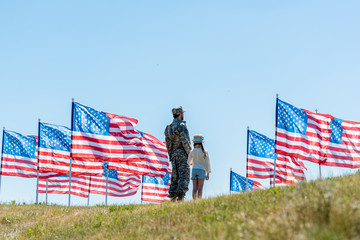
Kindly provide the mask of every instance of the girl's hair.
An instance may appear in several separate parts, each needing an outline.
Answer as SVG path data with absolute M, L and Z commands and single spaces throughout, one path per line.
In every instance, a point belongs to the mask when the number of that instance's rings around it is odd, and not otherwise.
M 207 156 L 207 155 L 202 143 L 194 143 L 194 148 L 196 145 L 200 145 L 201 148 L 203 152 L 204 156 L 205 159 Z

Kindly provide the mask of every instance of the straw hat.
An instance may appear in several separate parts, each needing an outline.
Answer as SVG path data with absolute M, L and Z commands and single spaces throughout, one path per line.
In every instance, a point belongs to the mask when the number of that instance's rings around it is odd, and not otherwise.
M 205 142 L 204 138 L 202 134 L 195 134 L 192 141 L 195 143 L 201 143 Z

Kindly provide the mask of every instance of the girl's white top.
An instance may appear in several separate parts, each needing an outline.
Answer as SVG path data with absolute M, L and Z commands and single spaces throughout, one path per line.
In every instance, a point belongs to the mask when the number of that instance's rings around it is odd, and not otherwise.
M 206 171 L 206 173 L 210 173 L 211 172 L 211 168 L 210 164 L 209 155 L 207 151 L 205 149 L 206 154 L 206 158 L 204 158 L 204 154 L 201 148 L 195 148 L 193 149 L 192 149 L 188 157 L 188 161 L 187 162 L 190 166 L 193 165 L 193 169 L 201 169 Z

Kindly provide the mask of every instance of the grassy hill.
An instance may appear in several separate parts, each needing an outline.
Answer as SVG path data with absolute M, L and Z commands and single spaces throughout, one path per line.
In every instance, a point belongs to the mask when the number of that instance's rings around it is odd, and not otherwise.
M 354 175 L 310 182 L 291 186 L 207 199 L 180 203 L 166 203 L 159 205 L 132 205 L 85 207 L 74 207 L 35 205 L 24 205 L 8 204 L 0 205 L 0 238 L 5 239 L 65 239 L 69 238 L 80 239 L 225 239 L 360 239 L 360 172 Z

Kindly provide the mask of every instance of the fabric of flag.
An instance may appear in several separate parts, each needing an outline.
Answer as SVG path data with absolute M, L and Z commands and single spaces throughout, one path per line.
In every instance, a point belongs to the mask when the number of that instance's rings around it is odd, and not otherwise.
M 89 107 L 77 103 L 73 103 L 73 120 L 72 143 L 71 147 L 73 164 L 77 166 L 82 166 L 87 175 L 94 175 L 101 176 L 103 172 L 102 161 L 127 162 L 140 162 L 144 160 L 144 147 L 141 140 L 141 136 L 134 128 L 137 123 L 136 119 L 116 115 L 98 111 Z
M 69 176 L 67 175 L 64 175 L 56 177 L 48 178 L 48 194 L 69 194 Z M 74 195 L 82 197 L 88 197 L 89 191 L 90 177 L 86 176 L 72 176 L 71 179 L 71 194 Z M 39 179 L 39 188 L 38 192 L 41 193 L 46 193 L 46 179 Z
M 337 118 L 333 118 L 330 123 L 331 133 L 330 141 L 326 153 L 326 160 L 320 164 L 330 166 L 353 168 L 360 168 L 360 122 L 355 122 L 343 120 Z
M 279 179 L 275 179 L 275 187 L 285 186 L 291 184 L 289 183 L 288 183 L 285 181 Z M 272 177 L 270 180 L 270 186 L 273 186 L 274 185 L 274 181 Z
M 14 176 L 32 178 L 37 178 L 37 169 L 36 148 L 36 141 L 35 136 L 25 136 L 21 134 L 15 132 L 9 131 L 4 131 L 3 136 L 3 149 L 1 167 L 1 175 Z
M 144 175 L 154 177 L 158 177 L 163 178 L 168 171 L 169 165 L 166 144 L 149 134 L 138 131 L 141 136 L 142 136 L 141 140 L 144 147 L 145 154 L 144 155 L 145 161 L 139 162 L 126 162 L 122 163 L 116 162 L 109 162 L 109 168 L 115 170 L 119 171 L 124 172 L 134 173 L 138 175 Z
M 307 110 L 297 108 L 279 99 L 277 101 L 277 112 L 276 117 L 277 121 L 276 132 L 276 152 L 282 155 L 295 157 L 295 158 L 309 161 L 317 163 L 325 162 L 327 149 L 330 141 L 331 133 L 330 123 L 333 117 L 331 115 L 325 114 L 314 113 Z
M 259 178 L 264 179 L 268 178 L 273 177 L 274 171 L 275 146 L 275 141 L 253 130 L 248 130 L 248 143 L 247 166 L 247 178 Z
M 307 170 L 307 169 L 304 164 L 300 161 L 292 157 L 280 155 L 277 156 L 276 165 L 276 173 L 275 178 L 280 182 L 286 184 L 292 184 L 306 180 L 305 172 L 303 171 Z M 273 178 L 270 179 L 273 180 Z
M 143 176 L 141 201 L 144 201 L 160 203 L 164 201 L 166 201 L 170 199 L 167 197 L 169 193 L 169 189 L 171 182 L 171 177 L 172 171 L 169 167 L 168 171 L 163 178 L 159 177 L 157 177 Z
M 37 176 L 38 163 L 37 156 L 37 136 L 25 136 L 21 134 L 11 131 L 3 131 L 3 149 L 1 163 L 1 175 L 22 177 L 31 178 L 36 178 Z M 45 178 L 49 177 L 58 176 L 58 173 L 48 172 L 40 172 L 39 175 L 40 178 Z
M 71 135 L 71 131 L 68 127 L 61 126 L 45 123 L 40 123 L 39 126 L 39 171 L 58 172 L 64 174 L 69 174 L 70 164 L 70 155 Z M 72 166 L 72 174 L 74 175 L 78 172 L 76 166 Z
M 140 184 L 141 184 L 141 176 L 131 173 L 118 172 L 107 168 L 108 162 L 104 161 L 104 167 L 103 176 L 101 177 L 92 176 L 90 184 L 90 193 L 95 194 L 106 195 L 106 174 L 108 174 L 108 196 L 121 197 L 130 196 L 136 194 Z
M 229 173 L 231 174 L 230 179 L 230 190 L 232 193 L 246 191 L 246 190 L 265 189 L 260 183 L 250 179 L 248 179 L 248 183 L 246 183 L 246 177 L 244 177 L 232 171 Z

